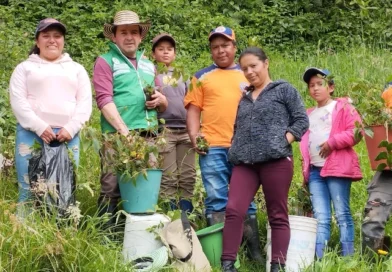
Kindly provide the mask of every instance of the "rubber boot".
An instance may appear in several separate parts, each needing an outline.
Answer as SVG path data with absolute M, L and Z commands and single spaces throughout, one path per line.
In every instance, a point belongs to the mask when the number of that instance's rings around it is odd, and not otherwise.
M 270 272 L 285 272 L 285 264 L 273 263 L 271 263 L 270 270 Z
M 191 201 L 190 200 L 182 199 L 179 202 L 179 206 L 181 210 L 187 213 L 192 213 L 193 211 L 193 205 Z
M 263 257 L 262 258 L 260 241 L 258 227 L 258 222 L 256 216 L 257 215 L 248 215 L 244 223 L 243 238 L 243 242 L 244 240 L 246 244 L 247 254 L 250 259 L 251 260 L 260 263 L 265 263 L 265 259 Z
M 221 263 L 221 271 L 224 272 L 237 272 L 237 270 L 234 265 L 235 261 L 225 260 L 224 259 Z
M 107 230 L 111 230 L 115 227 L 116 223 L 116 218 L 115 214 L 116 214 L 118 210 L 117 206 L 117 202 L 113 201 L 105 201 L 103 197 L 99 197 L 98 202 L 98 216 L 102 217 L 106 214 L 110 215 L 109 216 L 109 219 L 105 222 L 102 225 L 102 229 Z
M 378 250 L 383 248 L 384 240 L 383 238 L 370 237 L 368 236 L 363 235 L 362 238 L 362 253 L 367 255 L 372 259 L 374 258 L 374 254 L 379 252 L 378 251 Z
M 225 218 L 225 212 L 213 212 L 211 213 L 206 215 L 207 226 L 212 226 L 212 225 L 224 222 Z
M 383 241 L 383 245 L 382 249 L 385 251 L 390 252 L 391 248 L 391 237 L 386 235 L 385 234 Z
M 323 257 L 325 248 L 325 244 L 323 243 L 316 243 L 315 252 L 316 250 L 316 256 L 319 260 L 320 259 Z
M 354 242 L 343 242 L 341 243 L 342 249 L 342 256 L 349 256 L 354 254 Z

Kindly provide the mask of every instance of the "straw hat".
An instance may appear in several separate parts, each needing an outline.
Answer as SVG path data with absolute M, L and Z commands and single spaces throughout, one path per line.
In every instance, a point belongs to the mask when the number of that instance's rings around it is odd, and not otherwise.
M 105 37 L 111 39 L 113 36 L 113 28 L 114 26 L 125 25 L 139 25 L 141 30 L 141 38 L 144 39 L 149 29 L 150 29 L 151 25 L 150 21 L 142 22 L 140 22 L 139 16 L 135 12 L 127 10 L 123 10 L 116 13 L 114 17 L 114 20 L 113 24 L 111 24 L 105 23 L 103 33 Z

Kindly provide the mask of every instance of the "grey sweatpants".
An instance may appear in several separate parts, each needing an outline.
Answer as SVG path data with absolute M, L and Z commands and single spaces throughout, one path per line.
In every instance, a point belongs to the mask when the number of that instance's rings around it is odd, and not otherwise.
M 392 171 L 387 171 L 377 172 L 368 186 L 368 199 L 365 207 L 363 224 L 362 225 L 363 247 L 367 246 L 375 251 L 382 248 L 385 231 L 385 226 L 390 216 L 392 209 Z

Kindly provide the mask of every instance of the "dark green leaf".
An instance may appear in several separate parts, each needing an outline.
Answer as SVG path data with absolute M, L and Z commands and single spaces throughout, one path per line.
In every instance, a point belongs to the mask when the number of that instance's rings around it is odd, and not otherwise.
M 378 146 L 379 148 L 383 147 L 387 148 L 388 146 L 388 141 L 384 140 L 383 141 L 382 140 Z
M 376 171 L 383 171 L 387 166 L 387 164 L 386 163 L 382 163 L 378 165 Z
M 375 161 L 383 160 L 387 159 L 388 155 L 387 156 L 387 152 L 380 152 L 375 159 Z

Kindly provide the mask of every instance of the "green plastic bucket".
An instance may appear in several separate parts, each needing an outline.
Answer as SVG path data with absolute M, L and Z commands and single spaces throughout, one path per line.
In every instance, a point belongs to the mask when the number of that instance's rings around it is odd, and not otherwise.
M 136 180 L 136 185 L 134 184 L 135 182 L 125 176 L 117 175 L 122 201 L 123 209 L 127 212 L 133 214 L 151 214 L 155 212 L 155 206 L 157 205 L 161 181 L 162 175 L 162 170 L 150 169 L 152 170 L 147 170 L 147 179 L 140 173 Z
M 222 246 L 223 240 L 223 231 L 224 223 L 219 223 L 206 228 L 200 230 L 196 232 L 197 235 L 202 247 L 203 251 L 210 263 L 211 267 L 220 267 L 221 265 Z M 238 269 L 241 266 L 237 255 L 237 260 L 234 266 Z

